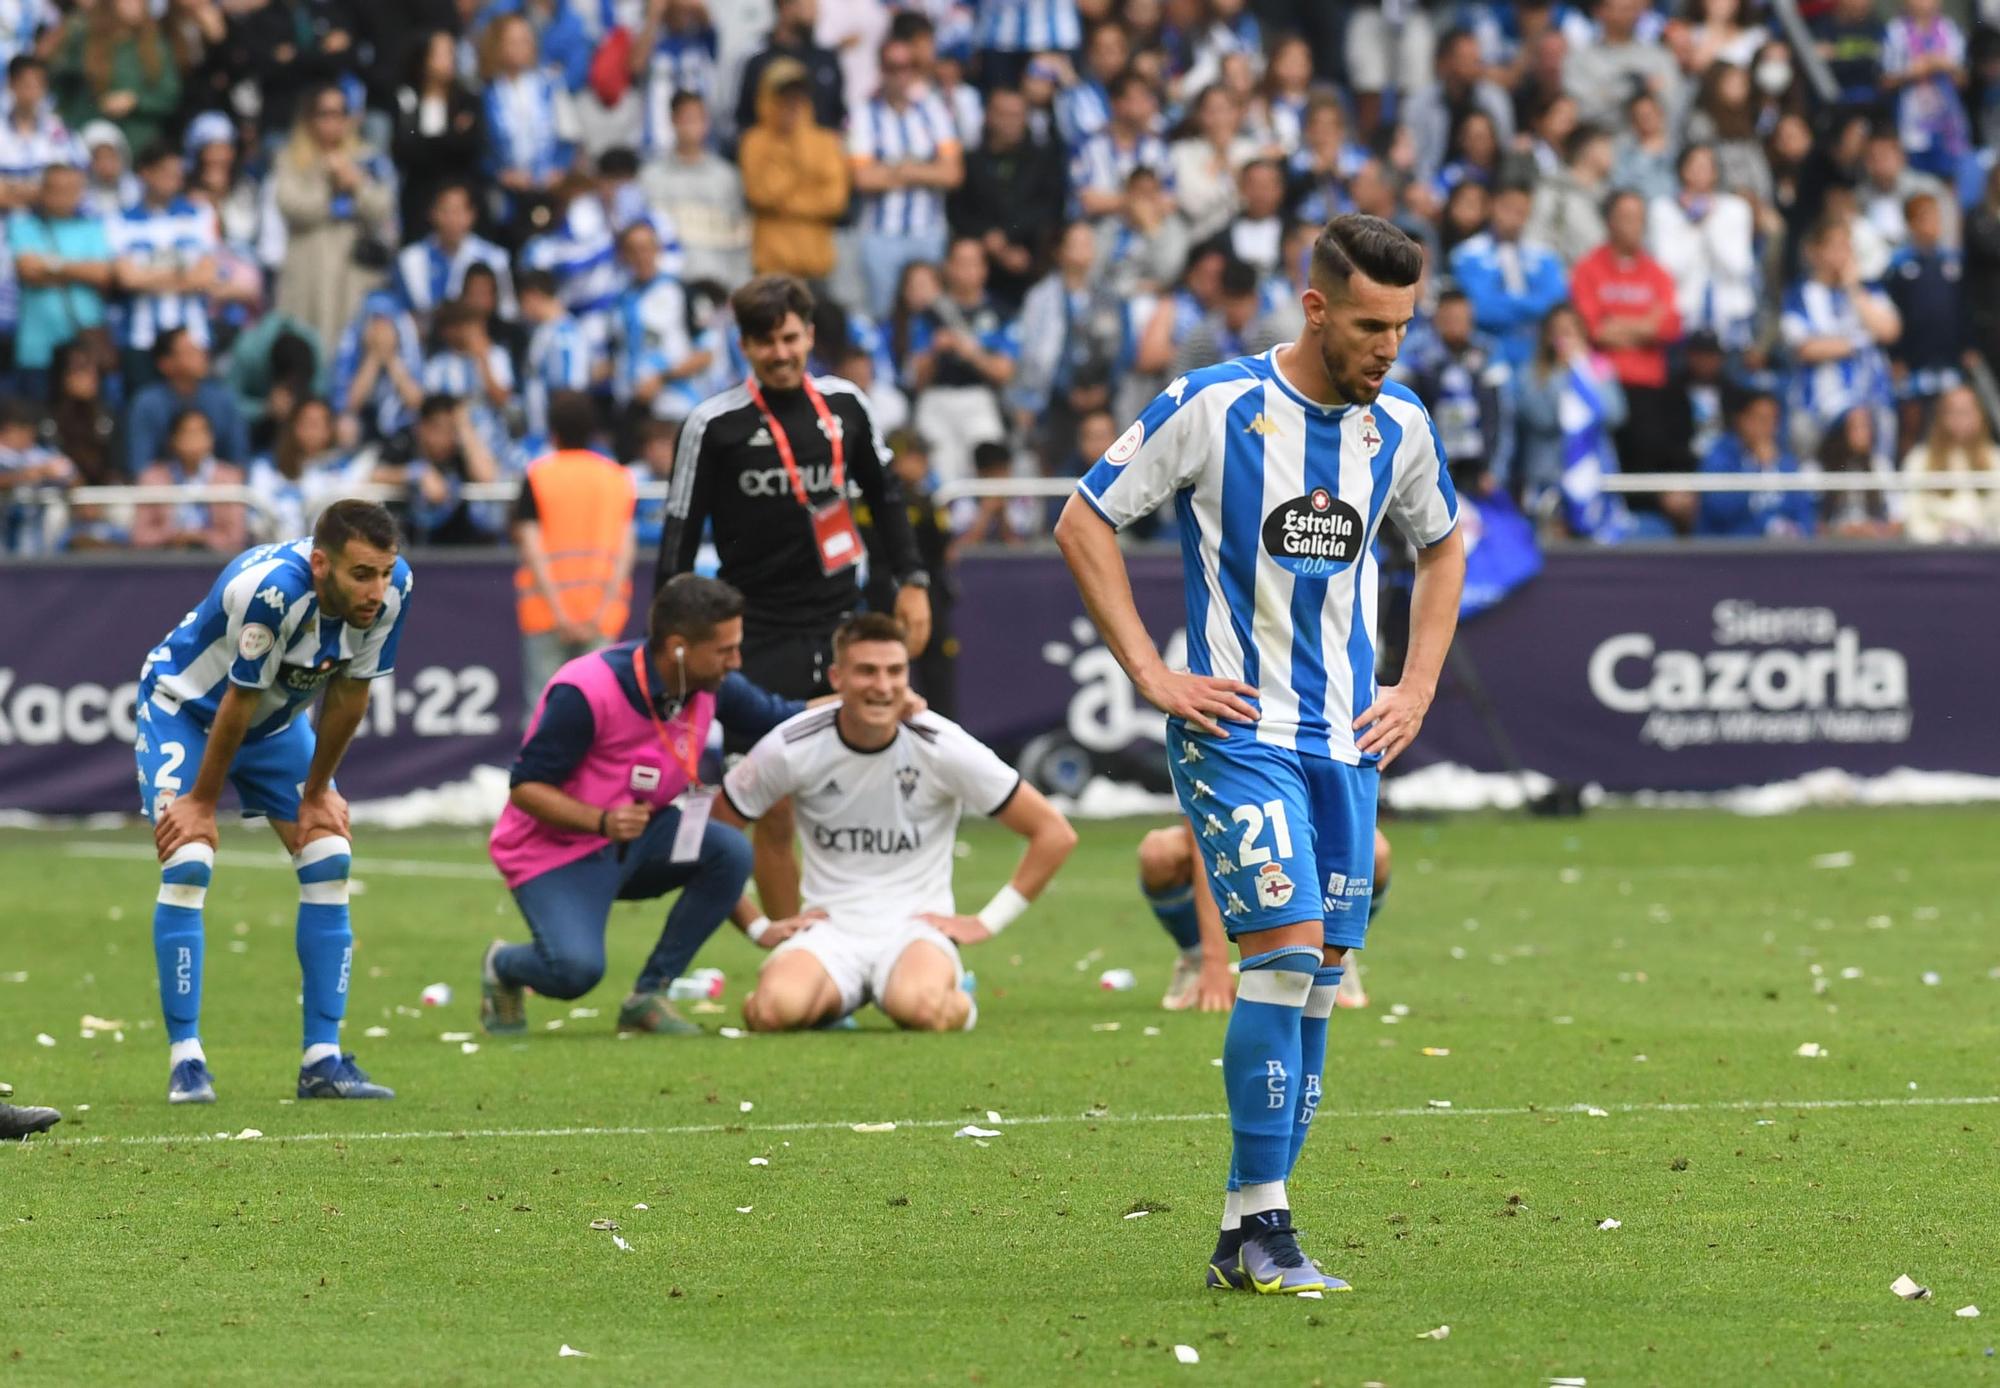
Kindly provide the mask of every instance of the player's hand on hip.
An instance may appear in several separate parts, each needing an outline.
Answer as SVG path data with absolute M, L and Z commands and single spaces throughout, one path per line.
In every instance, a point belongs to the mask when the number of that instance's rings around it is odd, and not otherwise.
M 1206 1013 L 1227 1012 L 1232 1010 L 1235 999 L 1235 980 L 1224 960 L 1203 963 L 1198 979 L 1193 1005 L 1194 1010 Z
M 218 845 L 218 839 L 214 806 L 188 797 L 181 797 L 174 800 L 157 818 L 154 832 L 158 857 L 163 863 L 181 848 L 194 843 L 204 843 L 212 849 Z
M 1172 718 L 1177 718 L 1205 733 L 1224 740 L 1228 735 L 1218 720 L 1223 718 L 1248 723 L 1257 721 L 1259 715 L 1244 696 L 1256 697 L 1257 689 L 1241 681 L 1180 671 L 1166 671 L 1141 686 L 1138 692 L 1150 703 Z
M 614 843 L 625 844 L 637 839 L 645 832 L 653 813 L 651 805 L 635 802 L 628 802 L 610 808 L 606 811 L 604 822 L 604 834 Z
M 816 908 L 807 910 L 794 916 L 771 922 L 757 942 L 762 949 L 772 949 L 827 918 L 825 911 Z
M 930 639 L 932 628 L 932 612 L 929 590 L 914 586 L 904 586 L 898 591 L 895 603 L 895 615 L 904 627 L 908 638 L 907 645 L 912 660 L 922 654 Z
M 316 794 L 302 798 L 297 819 L 297 838 L 300 849 L 318 837 L 334 836 L 352 839 L 348 803 L 335 789 L 330 786 Z
M 1354 720 L 1353 729 L 1359 734 L 1357 749 L 1364 754 L 1380 754 L 1379 768 L 1385 769 L 1413 742 L 1420 729 L 1433 697 L 1432 691 L 1406 684 L 1380 688 L 1375 702 Z
M 966 945 L 984 942 L 992 938 L 992 931 L 976 916 L 927 914 L 918 915 L 917 919 L 932 926 L 957 944 Z

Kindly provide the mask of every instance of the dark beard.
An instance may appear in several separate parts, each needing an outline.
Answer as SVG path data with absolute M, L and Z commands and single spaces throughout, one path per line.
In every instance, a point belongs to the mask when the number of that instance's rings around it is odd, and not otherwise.
M 1371 386 L 1361 379 L 1343 379 L 1340 363 L 1333 357 L 1322 340 L 1320 347 L 1320 357 L 1323 370 L 1335 394 L 1342 400 L 1351 404 L 1372 405 L 1381 393 L 1380 387 Z

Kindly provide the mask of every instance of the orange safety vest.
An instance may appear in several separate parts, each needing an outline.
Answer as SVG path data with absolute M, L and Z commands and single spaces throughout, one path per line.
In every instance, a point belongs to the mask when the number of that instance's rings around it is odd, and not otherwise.
M 542 543 L 563 616 L 572 621 L 588 621 L 603 608 L 599 631 L 609 641 L 622 636 L 630 602 L 630 577 L 614 575 L 615 565 L 632 527 L 636 505 L 636 485 L 626 470 L 596 452 L 567 449 L 544 456 L 529 466 L 524 485 L 532 489 Z M 557 615 L 536 586 L 530 569 L 524 563 L 515 570 L 518 624 L 524 636 L 553 631 Z M 606 587 L 618 576 L 619 591 L 608 605 L 604 603 Z

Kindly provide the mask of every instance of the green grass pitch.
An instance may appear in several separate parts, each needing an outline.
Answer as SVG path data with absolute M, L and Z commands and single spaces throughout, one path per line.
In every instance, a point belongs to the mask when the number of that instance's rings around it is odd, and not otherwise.
M 296 1063 L 295 887 L 266 833 L 229 829 L 210 902 L 205 1037 L 223 1101 L 210 1109 L 169 1110 L 148 930 L 154 877 L 141 831 L 0 834 L 0 1079 L 70 1113 L 55 1137 L 0 1152 L 0 1379 L 11 1384 L 217 1383 L 1380 1384 L 1915 1384 L 2000 1383 L 2000 945 L 1992 812 L 1855 810 L 1764 820 L 1620 811 L 1569 824 L 1483 817 L 1394 825 L 1398 870 L 1367 961 L 1371 1009 L 1335 1016 L 1326 1099 L 1292 1189 L 1308 1247 L 1358 1290 L 1316 1302 L 1211 1293 L 1200 1287 L 1226 1159 L 1217 1019 L 1156 1010 L 1171 954 L 1132 886 L 1137 823 L 1093 824 L 1049 897 L 1002 941 L 973 952 L 983 1016 L 972 1036 L 913 1037 L 882 1029 L 788 1038 L 615 1039 L 612 1015 L 660 919 L 656 908 L 621 908 L 613 927 L 613 973 L 583 1007 L 533 1000 L 526 1042 L 439 1040 L 476 1027 L 474 969 L 487 938 L 523 931 L 474 834 L 359 832 L 350 1048 L 402 1097 L 390 1104 L 289 1104 Z M 959 865 L 962 897 L 982 901 L 1013 863 L 1013 840 L 977 825 Z M 731 932 L 703 955 L 729 972 L 729 1025 L 758 955 Z M 457 990 L 449 1007 L 408 1012 L 437 980 Z M 124 1038 L 79 1036 L 85 1014 L 124 1023 Z M 1136 992 L 1100 992 L 1099 971 L 1136 970 Z M 1890 1295 L 1902 1272 L 1937 1290 L 1929 1302 Z M 952 1134 L 966 1122 L 1001 1131 L 984 1145 Z

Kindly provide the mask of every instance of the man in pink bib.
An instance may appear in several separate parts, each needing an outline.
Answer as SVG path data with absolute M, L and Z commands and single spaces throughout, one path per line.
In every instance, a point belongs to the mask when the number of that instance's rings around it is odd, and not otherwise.
M 652 604 L 646 640 L 619 643 L 563 664 L 544 692 L 513 770 L 510 802 L 490 836 L 489 851 L 534 934 L 532 944 L 493 943 L 482 960 L 481 1023 L 493 1034 L 525 1031 L 524 988 L 558 1000 L 580 997 L 605 973 L 605 930 L 613 901 L 649 899 L 679 891 L 658 943 L 619 1012 L 619 1029 L 685 1036 L 701 1032 L 668 1001 L 666 990 L 736 905 L 751 868 L 750 844 L 737 829 L 710 818 L 716 790 L 700 783 L 699 762 L 713 722 L 752 741 L 807 706 L 764 692 L 740 673 L 743 601 L 735 589 L 717 580 L 682 574 L 661 587 Z

